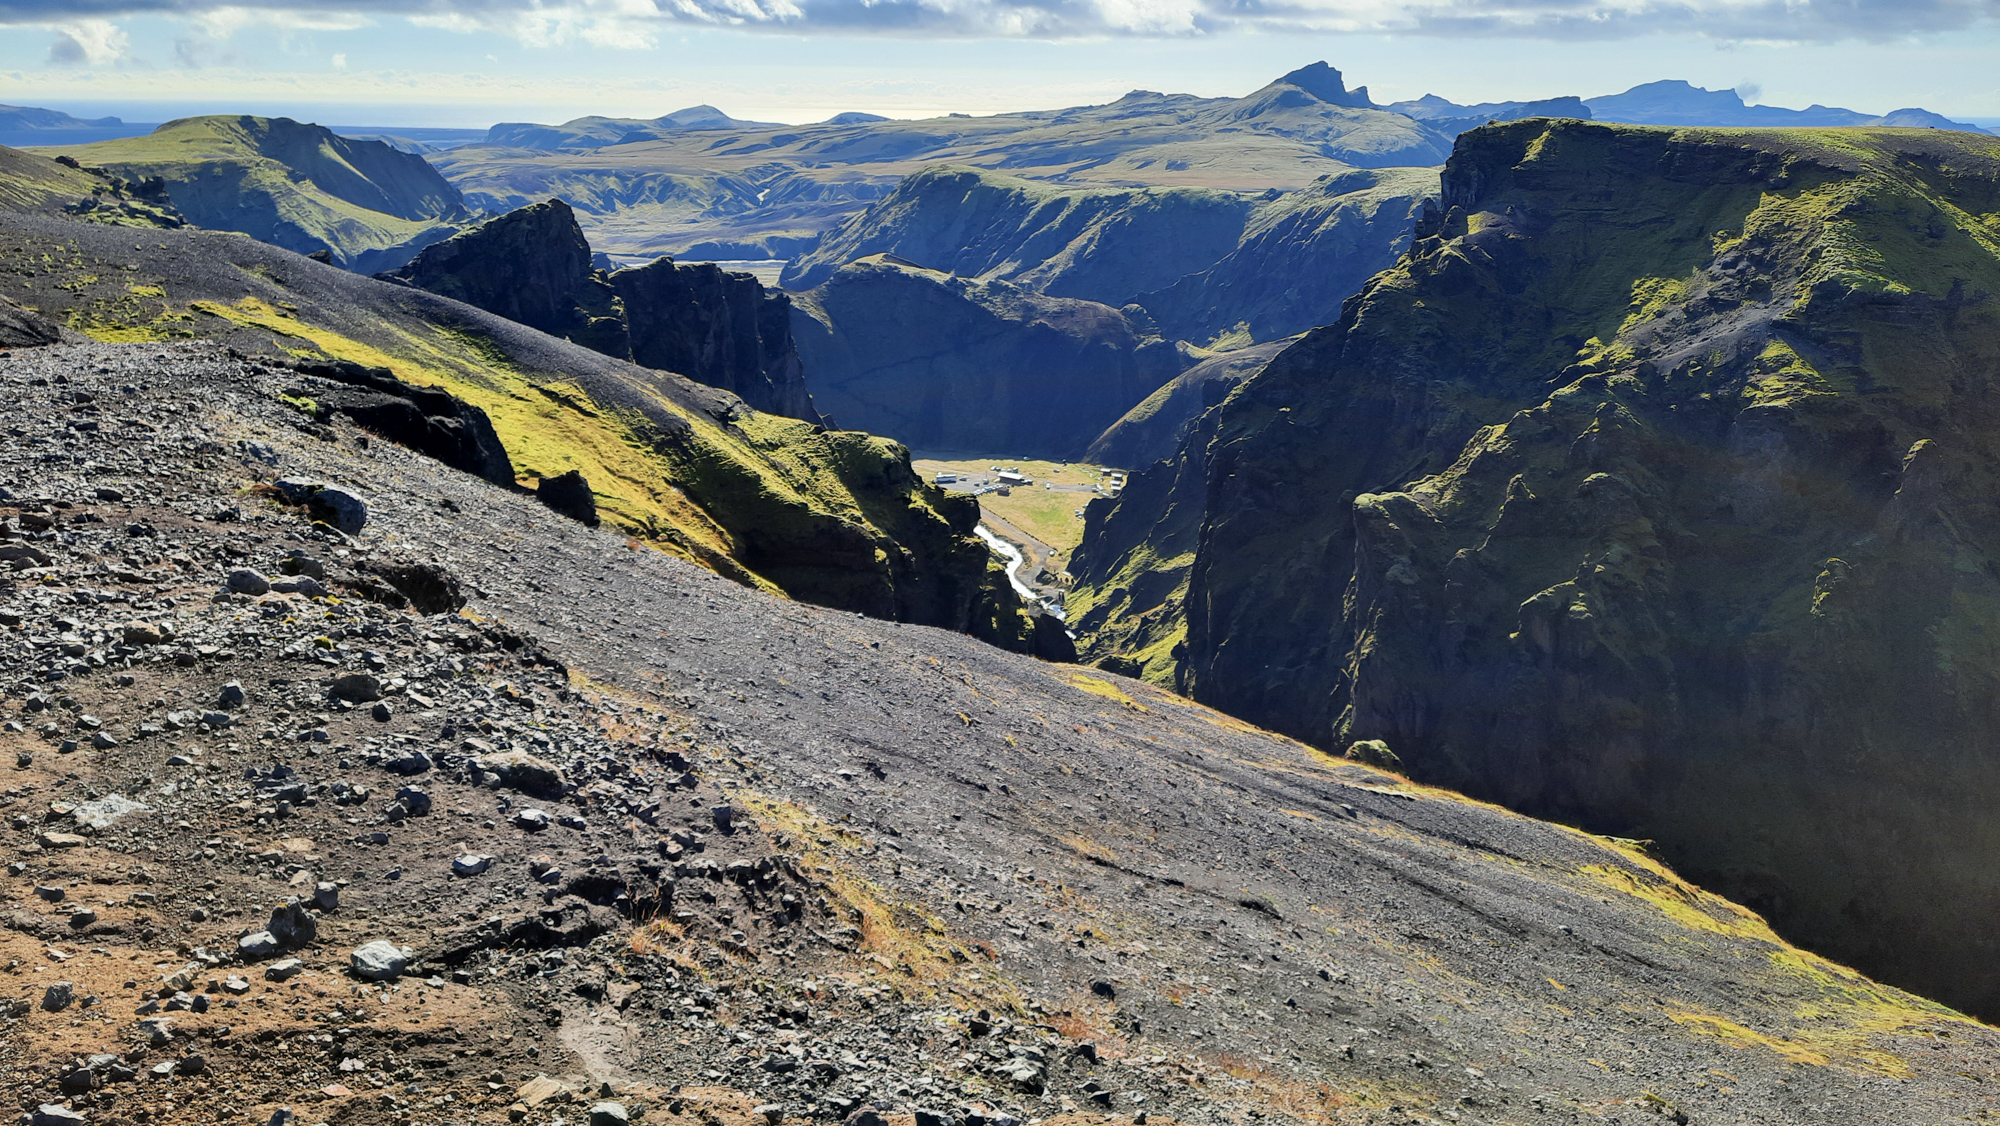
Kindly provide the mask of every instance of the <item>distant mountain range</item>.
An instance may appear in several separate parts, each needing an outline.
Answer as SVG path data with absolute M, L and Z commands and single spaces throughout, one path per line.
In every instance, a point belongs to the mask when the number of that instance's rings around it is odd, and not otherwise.
M 1456 132 L 1492 121 L 1506 121 L 1539 116 L 1576 118 L 1630 124 L 1703 127 L 1852 127 L 1863 126 L 1948 129 L 1986 134 L 1987 129 L 1919 108 L 1903 108 L 1881 116 L 1816 104 L 1804 110 L 1746 104 L 1735 90 L 1708 90 L 1680 80 L 1664 80 L 1634 87 L 1622 93 L 1589 98 L 1563 97 L 1542 100 L 1459 105 L 1433 95 L 1382 107 Z

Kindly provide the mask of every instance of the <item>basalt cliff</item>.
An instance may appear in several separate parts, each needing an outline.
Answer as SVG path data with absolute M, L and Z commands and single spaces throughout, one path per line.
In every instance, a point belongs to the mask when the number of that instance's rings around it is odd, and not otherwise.
M 1176 457 L 1090 509 L 1071 619 L 1086 628 L 1085 655 L 1175 685 L 1199 700 L 1337 751 L 1347 748 L 1515 808 L 1655 842 L 1680 869 L 1767 912 L 1782 933 L 1904 985 L 1989 1016 L 2000 1013 L 1989 913 L 2000 890 L 2000 838 L 1986 798 L 2000 782 L 2000 664 L 2000 417 L 2000 139 L 1930 130 L 1676 130 L 1532 119 L 1463 134 L 1411 251 L 1347 302 L 1338 323 L 1307 335 L 1199 420 Z
M 683 267 L 666 258 L 608 274 L 593 267 L 593 252 L 571 208 L 558 199 L 516 210 L 426 249 L 405 266 L 383 276 L 447 296 L 619 359 L 678 374 L 735 393 L 754 409 L 817 422 L 791 335 L 789 299 L 781 293 L 767 293 L 751 275 L 726 272 L 711 263 Z

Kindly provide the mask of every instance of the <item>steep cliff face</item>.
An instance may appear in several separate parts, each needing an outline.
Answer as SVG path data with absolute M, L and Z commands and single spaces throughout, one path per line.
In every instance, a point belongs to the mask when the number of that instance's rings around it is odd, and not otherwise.
M 908 177 L 891 195 L 829 234 L 817 249 L 786 268 L 783 284 L 797 290 L 827 282 L 839 267 L 863 257 L 886 253 L 927 268 L 967 277 L 1005 280 L 1052 296 L 1075 297 L 1120 306 L 1215 262 L 1236 247 L 1253 205 L 1242 194 L 1190 188 L 1132 189 L 1052 185 L 964 166 L 938 166 Z
M 592 267 L 592 251 L 568 203 L 551 200 L 519 209 L 427 249 L 387 277 L 458 300 L 613 357 L 678 374 L 736 394 L 755 410 L 818 422 L 791 335 L 790 302 L 784 294 L 769 293 L 750 275 L 724 272 L 714 265 L 680 266 L 667 259 L 606 275 Z
M 520 209 L 427 248 L 402 267 L 389 273 L 391 277 L 553 335 L 568 337 L 579 330 L 588 318 L 578 306 L 593 283 L 592 252 L 569 206 L 558 199 Z
M 1343 301 L 1373 275 L 1392 265 L 1407 247 L 1423 201 L 1437 195 L 1438 181 L 1435 168 L 1396 168 L 1328 174 L 1304 188 L 1259 206 L 1246 226 L 1239 244 L 1219 259 L 1135 300 L 1156 317 L 1166 333 L 1201 344 L 1243 336 L 1264 343 L 1336 321 Z
M 841 425 L 886 434 L 918 449 L 1064 459 L 1078 456 L 1103 429 L 1184 368 L 1188 361 L 1179 349 L 1160 338 L 1138 308 L 1123 311 L 1093 302 L 1044 296 L 1005 282 L 969 280 L 879 255 L 843 267 L 828 282 L 795 298 L 794 333 L 819 406 Z
M 618 271 L 607 278 L 621 305 L 632 361 L 648 367 L 698 374 L 700 381 L 732 391 L 759 410 L 801 418 L 816 418 L 792 336 L 790 299 L 782 293 L 770 293 L 750 274 L 726 272 L 710 263 L 682 267 L 664 258 L 644 266 Z
M 1989 1015 L 2000 1014 L 2000 972 L 1990 953 L 1990 905 L 2000 898 L 2000 825 L 1989 814 L 2000 779 L 2000 425 L 1994 382 L 2000 352 L 2000 140 L 1928 131 L 1683 131 L 1532 120 L 1466 133 L 1444 175 L 1444 202 L 1406 258 L 1207 417 L 1202 515 L 1185 598 L 1185 648 L 1174 675 L 1193 696 L 1332 748 L 1380 738 L 1417 774 L 1537 812 L 1657 841 L 1680 866 L 1768 910 L 1783 930 L 1899 982 Z M 1099 519 L 1093 574 L 1123 574 L 1149 545 L 1133 520 Z

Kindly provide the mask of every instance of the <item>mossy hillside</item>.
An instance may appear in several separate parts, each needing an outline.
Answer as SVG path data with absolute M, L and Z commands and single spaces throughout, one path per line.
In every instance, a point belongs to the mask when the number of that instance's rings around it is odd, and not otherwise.
M 1977 956 L 1977 904 L 1994 894 L 2000 838 L 1976 798 L 2000 785 L 1989 717 L 2000 702 L 2000 590 L 1992 577 L 2000 431 L 1981 375 L 2000 368 L 2000 261 L 1992 218 L 2000 182 L 2000 140 L 1930 130 L 1718 131 L 1524 121 L 1466 133 L 1444 175 L 1444 205 L 1400 264 L 1372 280 L 1335 327 L 1311 334 L 1221 405 L 1201 498 L 1180 682 L 1200 698 L 1331 747 L 1384 738 L 1415 773 L 1521 808 L 1659 842 L 1680 869 L 1768 912 L 1780 931 L 1886 979 L 1982 1012 L 2000 1011 L 2000 978 Z M 1149 520 L 1137 505 L 1104 521 L 1106 548 L 1136 551 L 1110 531 Z
M 572 469 L 585 474 L 607 524 L 743 582 L 829 605 L 964 631 L 984 617 L 1020 619 L 1020 609 L 993 589 L 986 548 L 971 534 L 977 507 L 922 485 L 896 443 L 750 412 L 734 397 L 665 373 L 634 367 L 423 292 L 365 279 L 228 234 L 187 231 L 142 244 L 74 224 L 0 217 L 0 254 L 35 268 L 9 293 L 103 339 L 217 339 L 246 352 L 280 358 L 324 356 L 389 368 L 405 381 L 446 389 L 487 412 L 525 487 Z
M 67 165 L 40 154 L 0 146 L 0 210 L 39 214 L 64 214 L 87 221 L 120 226 L 170 229 L 182 225 L 183 220 L 161 196 L 141 193 L 141 186 L 98 169 Z
M 134 178 L 160 177 L 175 207 L 193 223 L 210 229 L 238 231 L 303 254 L 326 249 L 341 263 L 375 269 L 390 267 L 406 250 L 449 235 L 469 216 L 457 191 L 418 156 L 399 152 L 380 142 L 346 140 L 321 127 L 278 118 L 215 116 L 173 120 L 147 136 L 48 150 Z

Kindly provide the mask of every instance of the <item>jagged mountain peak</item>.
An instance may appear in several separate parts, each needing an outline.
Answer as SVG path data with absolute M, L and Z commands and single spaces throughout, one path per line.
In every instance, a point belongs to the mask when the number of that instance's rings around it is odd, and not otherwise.
M 1329 104 L 1357 108 L 1374 108 L 1365 86 L 1349 90 L 1345 86 L 1342 73 L 1322 60 L 1294 70 L 1279 78 L 1273 85 L 1292 85 Z

